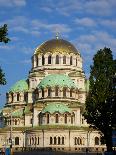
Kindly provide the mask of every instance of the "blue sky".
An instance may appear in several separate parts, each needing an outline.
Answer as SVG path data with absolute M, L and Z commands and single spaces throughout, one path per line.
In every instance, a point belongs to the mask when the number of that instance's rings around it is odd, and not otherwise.
M 3 69 L 6 75 L 7 82 L 7 86 L 0 86 L 0 106 L 3 106 L 5 102 L 5 94 L 16 81 L 26 78 L 31 67 L 31 57 L 33 54 L 36 47 L 43 42 L 47 40 L 55 38 L 56 31 L 60 33 L 60 38 L 65 39 L 73 43 L 80 52 L 83 58 L 83 67 L 85 72 L 88 77 L 89 75 L 90 64 L 92 64 L 92 58 L 96 51 L 101 48 L 108 47 L 113 51 L 114 58 L 116 58 L 116 5 L 116 0 L 0 0 L 0 25 L 8 24 L 9 35 L 11 42 L 7 44 L 0 43 L 0 65 Z

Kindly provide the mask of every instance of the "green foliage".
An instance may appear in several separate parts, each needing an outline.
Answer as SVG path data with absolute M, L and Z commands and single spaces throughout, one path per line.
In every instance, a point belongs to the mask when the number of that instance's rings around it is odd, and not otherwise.
M 110 150 L 112 149 L 112 146 L 109 146 L 109 143 L 112 145 L 112 128 L 114 125 L 114 116 L 116 121 L 116 115 L 114 114 L 115 110 L 114 111 L 115 103 L 112 102 L 112 98 L 114 93 L 113 83 L 113 79 L 116 71 L 116 66 L 115 68 L 116 62 L 116 61 L 113 60 L 112 51 L 108 48 L 105 47 L 104 49 L 100 49 L 94 57 L 93 60 L 93 65 L 91 66 L 90 75 L 90 86 L 88 95 L 86 100 L 85 107 L 86 105 L 85 110 L 84 117 L 86 118 L 88 123 L 95 128 L 101 131 L 104 135 L 104 137 L 106 141 L 107 149 Z
M 8 31 L 7 26 L 5 23 L 4 26 L 0 27 L 0 42 L 8 43 L 10 40 L 7 36 L 8 35 Z
M 5 75 L 2 70 L 0 66 L 0 85 L 5 85 L 6 83 Z

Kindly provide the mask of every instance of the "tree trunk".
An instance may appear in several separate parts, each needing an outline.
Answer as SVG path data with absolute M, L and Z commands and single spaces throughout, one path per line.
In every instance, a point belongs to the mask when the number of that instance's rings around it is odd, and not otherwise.
M 109 152 L 113 151 L 112 146 L 112 130 L 110 129 L 111 130 L 107 130 L 107 131 L 104 135 L 106 142 L 107 151 Z

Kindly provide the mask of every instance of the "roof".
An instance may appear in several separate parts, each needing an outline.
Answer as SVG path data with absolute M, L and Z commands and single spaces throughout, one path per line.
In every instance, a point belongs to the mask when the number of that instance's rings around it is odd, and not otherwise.
M 19 109 L 18 109 L 12 112 L 12 117 L 22 117 L 23 115 L 23 108 Z
M 62 114 L 67 112 L 71 113 L 71 111 L 65 104 L 61 103 L 57 102 L 59 103 L 51 103 L 44 107 L 42 111 L 40 112 L 44 113 L 48 112 L 48 113 L 52 114 L 56 112 L 61 113 Z
M 53 74 L 49 75 L 42 79 L 38 86 L 36 86 L 40 89 L 48 87 L 57 87 L 55 86 L 61 87 L 76 88 L 77 88 L 76 84 L 74 82 L 69 76 L 62 74 Z
M 26 80 L 19 80 L 21 81 L 17 81 L 10 89 L 9 92 L 24 92 L 28 90 L 28 84 Z
M 73 45 L 69 42 L 65 40 L 61 39 L 51 39 L 53 40 L 49 40 L 45 42 L 38 47 L 36 48 L 38 49 L 36 49 L 34 54 L 44 54 L 49 52 L 50 53 L 60 52 L 61 53 L 70 53 L 68 54 L 72 53 L 79 54 L 79 51 L 73 46 L 75 45 Z

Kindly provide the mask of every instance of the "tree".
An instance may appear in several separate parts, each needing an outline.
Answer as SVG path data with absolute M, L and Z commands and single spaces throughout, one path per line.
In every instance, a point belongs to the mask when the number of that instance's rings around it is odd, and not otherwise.
M 8 35 L 8 31 L 7 26 L 5 23 L 4 26 L 0 27 L 0 42 L 8 43 L 10 40 L 7 36 Z M 0 66 L 0 85 L 5 85 L 6 83 L 5 74 L 4 74 L 2 69 L 1 68 Z
M 10 40 L 7 36 L 8 34 L 7 24 L 4 24 L 4 26 L 0 27 L 0 42 L 8 43 Z
M 94 55 L 93 60 L 93 64 L 94 65 L 90 66 L 90 75 L 89 82 L 90 80 L 89 92 L 86 101 L 85 105 L 85 109 L 84 116 L 88 123 L 93 127 L 99 130 L 103 133 L 105 141 L 107 147 L 107 151 L 112 151 L 112 132 L 114 124 L 114 120 L 116 120 L 116 116 L 115 113 L 116 109 L 114 109 L 116 106 L 116 102 L 112 102 L 112 100 L 111 99 L 114 94 L 113 79 L 114 76 L 116 71 L 116 61 L 113 60 L 112 51 L 108 48 L 105 47 L 104 49 L 101 49 Z
M 6 83 L 5 75 L 2 70 L 0 66 L 0 85 L 5 85 Z

